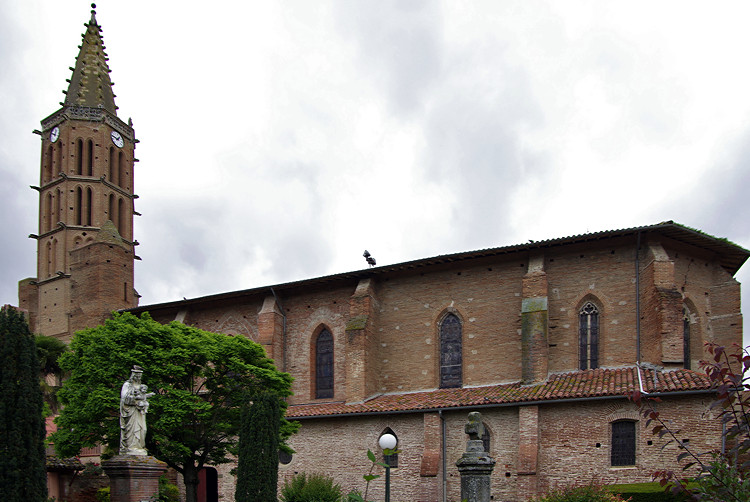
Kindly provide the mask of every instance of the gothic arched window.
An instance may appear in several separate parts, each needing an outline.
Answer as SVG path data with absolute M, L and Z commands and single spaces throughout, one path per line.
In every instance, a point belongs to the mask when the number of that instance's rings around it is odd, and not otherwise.
M 54 215 L 53 212 L 53 196 L 51 192 L 47 194 L 47 206 L 45 216 L 44 214 L 45 220 L 45 224 L 44 231 L 50 231 L 52 228 Z
M 86 168 L 87 166 L 86 172 L 87 176 L 93 176 L 93 163 L 94 155 L 93 146 L 93 142 L 90 138 L 87 142 L 86 161 Z
M 334 394 L 334 379 L 333 338 L 331 332 L 324 328 L 319 334 L 316 340 L 315 347 L 315 366 L 316 398 L 332 398 Z
M 76 175 L 83 175 L 83 141 L 79 138 L 76 143 Z
M 491 443 L 491 437 L 490 432 L 488 428 L 484 423 L 483 425 L 483 429 L 484 431 L 482 436 L 481 439 L 483 443 L 483 447 L 485 452 L 490 453 Z
M 126 214 L 124 204 L 125 204 L 123 199 L 119 197 L 118 202 L 118 207 L 117 212 L 118 216 L 118 220 L 116 225 L 119 233 L 121 236 L 127 238 L 128 236 L 126 230 Z
M 83 192 L 81 187 L 76 187 L 75 214 L 75 225 L 82 225 L 82 216 L 83 196 Z
M 108 163 L 109 170 L 108 180 L 112 183 L 117 183 L 117 178 L 115 162 L 115 154 L 114 147 L 109 147 L 109 165 Z
M 599 317 L 599 309 L 591 302 L 587 302 L 579 312 L 579 368 L 582 370 L 598 368 Z
M 87 186 L 86 192 L 86 196 L 84 208 L 84 219 L 83 224 L 88 226 L 92 226 L 92 212 L 93 194 L 91 188 Z
M 123 152 L 118 152 L 117 169 L 118 176 L 117 180 L 117 184 L 122 187 L 125 187 L 125 169 Z
M 443 319 L 440 325 L 440 388 L 462 387 L 462 326 L 460 320 L 456 315 L 449 313 Z
M 44 174 L 42 183 L 44 184 L 48 182 L 52 179 L 53 165 L 53 145 L 51 144 L 47 147 L 47 152 L 44 158 Z

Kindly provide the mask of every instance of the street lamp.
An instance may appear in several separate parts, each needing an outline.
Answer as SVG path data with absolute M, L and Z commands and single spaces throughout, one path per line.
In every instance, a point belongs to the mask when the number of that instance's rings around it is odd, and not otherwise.
M 396 438 L 393 434 L 387 433 L 382 435 L 379 439 L 379 443 L 380 447 L 384 450 L 384 454 L 388 456 L 388 451 L 395 449 L 397 442 Z M 385 502 L 390 502 L 390 465 L 387 461 L 385 464 L 386 477 L 385 482 L 386 483 L 385 490 Z

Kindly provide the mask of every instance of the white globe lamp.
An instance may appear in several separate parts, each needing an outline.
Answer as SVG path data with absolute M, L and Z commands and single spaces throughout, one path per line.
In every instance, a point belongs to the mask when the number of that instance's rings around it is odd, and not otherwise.
M 397 444 L 397 440 L 395 436 L 389 433 L 387 433 L 382 435 L 379 439 L 379 444 L 382 449 L 394 449 Z

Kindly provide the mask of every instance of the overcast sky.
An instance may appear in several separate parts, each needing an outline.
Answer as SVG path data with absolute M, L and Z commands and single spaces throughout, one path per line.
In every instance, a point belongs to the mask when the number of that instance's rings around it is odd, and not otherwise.
M 97 18 L 102 27 L 121 120 L 132 117 L 139 144 L 136 151 L 137 241 L 136 287 L 144 305 L 365 268 L 362 250 L 368 249 L 382 265 L 443 254 L 674 220 L 750 248 L 750 86 L 748 2 L 630 1 L 285 1 L 106 1 L 98 2 Z M 35 275 L 35 242 L 26 236 L 37 231 L 38 194 L 27 187 L 39 183 L 39 121 L 59 108 L 90 10 L 90 2 L 67 0 L 1 0 L 0 7 L 0 215 L 3 232 L 0 303 L 17 304 L 17 280 Z M 750 264 L 736 278 L 750 285 Z M 750 300 L 742 308 L 750 316 Z

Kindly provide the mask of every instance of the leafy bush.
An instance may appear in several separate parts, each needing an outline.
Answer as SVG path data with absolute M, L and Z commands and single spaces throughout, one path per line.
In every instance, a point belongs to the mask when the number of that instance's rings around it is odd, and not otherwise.
M 159 489 L 158 502 L 179 502 L 179 490 L 177 485 L 171 483 L 166 476 L 162 475 L 159 479 Z
M 552 490 L 541 497 L 533 500 L 536 502 L 621 502 L 625 500 L 617 494 L 613 493 L 604 486 L 593 484 L 578 486 L 569 486 L 562 488 Z
M 97 490 L 96 494 L 96 498 L 98 502 L 110 502 L 110 487 L 105 487 Z
M 339 502 L 342 497 L 342 490 L 340 485 L 334 483 L 333 479 L 327 476 L 320 474 L 312 474 L 300 473 L 285 483 L 281 490 L 281 502 Z

